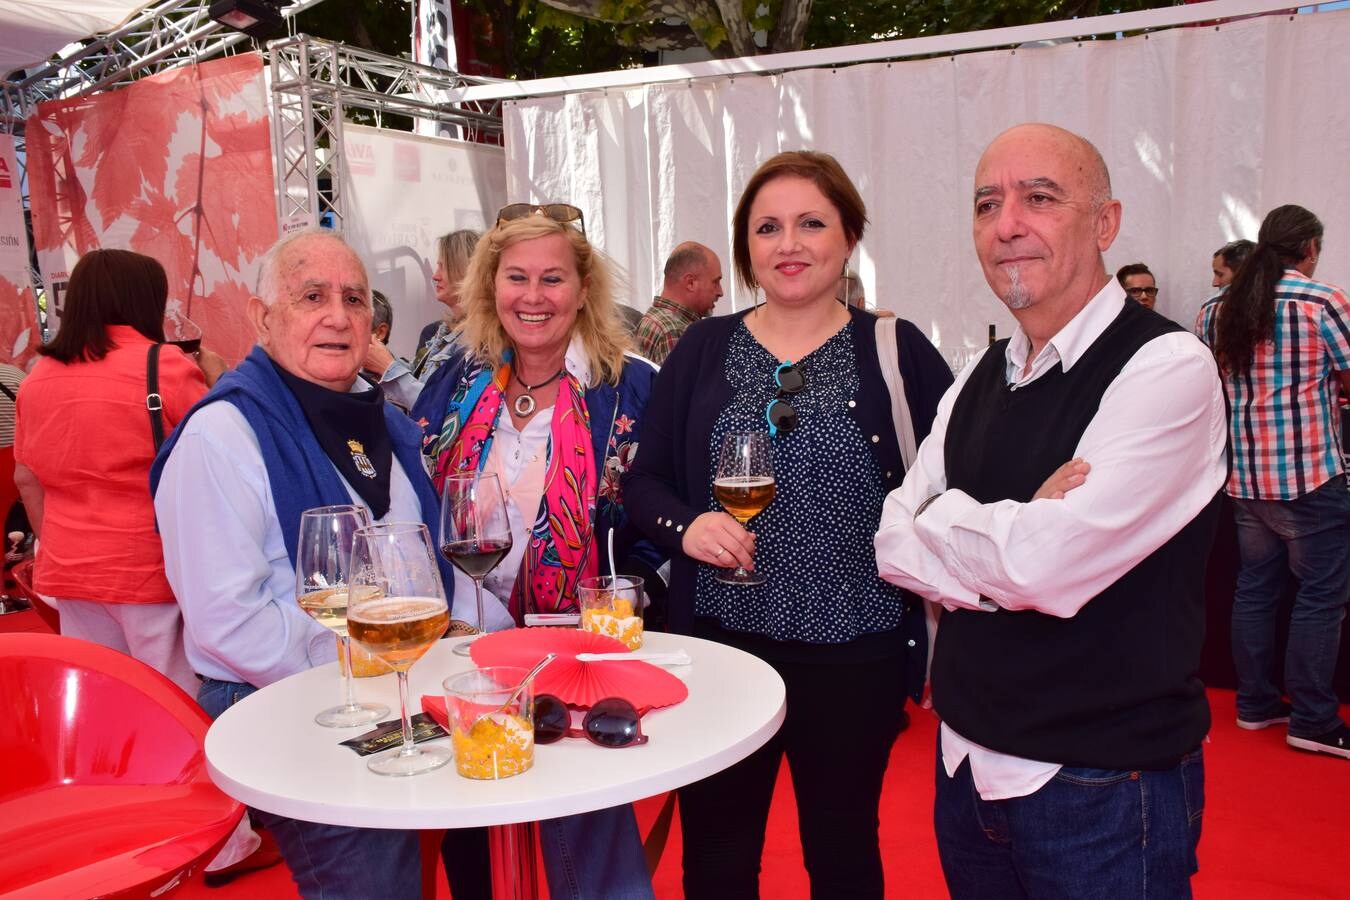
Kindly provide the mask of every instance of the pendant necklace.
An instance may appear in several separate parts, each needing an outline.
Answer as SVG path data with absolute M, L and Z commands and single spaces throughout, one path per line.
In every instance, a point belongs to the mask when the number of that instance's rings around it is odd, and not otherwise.
M 514 370 L 512 374 L 524 389 L 524 393 L 520 394 L 513 402 L 512 406 L 516 414 L 522 418 L 529 416 L 535 411 L 537 405 L 531 392 L 546 386 L 561 377 L 565 371 L 565 366 L 552 376 L 536 385 L 531 385 L 524 382 Z

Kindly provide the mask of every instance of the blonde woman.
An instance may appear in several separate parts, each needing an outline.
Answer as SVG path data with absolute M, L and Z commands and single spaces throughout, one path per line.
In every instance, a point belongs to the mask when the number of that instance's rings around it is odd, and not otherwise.
M 442 319 L 426 325 L 419 337 L 419 344 L 413 367 L 413 375 L 425 382 L 446 357 L 446 352 L 456 333 L 458 322 L 463 316 L 460 300 L 460 286 L 465 276 L 471 258 L 482 233 L 472 229 L 461 229 L 442 236 L 438 241 L 438 262 L 432 281 L 436 299 L 447 307 Z
M 380 384 L 388 398 L 403 409 L 409 409 L 416 401 L 426 381 L 448 357 L 457 334 L 457 324 L 462 315 L 459 305 L 459 286 L 481 233 L 473 230 L 463 229 L 442 236 L 438 241 L 438 261 L 432 280 L 436 299 L 448 308 L 442 318 L 427 325 L 420 334 L 418 348 L 411 367 L 404 361 L 394 356 L 384 342 L 373 339 L 362 368 Z
M 485 578 L 485 620 L 479 623 L 472 592 L 457 592 L 453 617 L 490 631 L 520 625 L 526 612 L 575 612 L 577 581 L 608 569 L 607 536 L 615 530 L 618 571 L 654 580 L 658 558 L 649 544 L 634 548 L 636 533 L 623 510 L 619 479 L 632 464 L 646 403 L 657 371 L 650 363 L 630 354 L 612 294 L 608 266 L 586 239 L 581 211 L 567 204 L 512 205 L 501 210 L 497 223 L 478 243 L 462 285 L 463 321 L 449 356 L 427 383 L 411 415 L 424 429 L 424 448 L 438 489 L 451 473 L 482 471 L 496 473 L 505 487 L 513 540 L 511 553 Z M 552 897 L 650 898 L 651 887 L 631 806 L 543 822 L 541 837 Z M 464 850 L 447 844 L 447 871 L 455 866 L 450 856 Z

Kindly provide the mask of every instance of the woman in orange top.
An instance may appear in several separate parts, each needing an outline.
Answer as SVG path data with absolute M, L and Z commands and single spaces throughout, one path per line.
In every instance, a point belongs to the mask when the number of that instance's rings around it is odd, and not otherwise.
M 71 273 L 60 332 L 38 352 L 43 356 L 19 390 L 16 413 L 15 478 L 39 544 L 34 573 L 35 590 L 58 600 L 62 633 L 121 650 L 157 669 L 195 697 L 198 683 L 183 654 L 181 613 L 163 571 L 162 553 L 148 486 L 148 472 L 156 453 L 147 410 L 147 353 L 153 344 L 163 342 L 168 280 L 160 263 L 149 257 L 123 250 L 96 250 L 84 255 Z M 195 360 L 174 345 L 160 347 L 158 384 L 166 435 L 225 368 L 219 356 L 203 349 Z

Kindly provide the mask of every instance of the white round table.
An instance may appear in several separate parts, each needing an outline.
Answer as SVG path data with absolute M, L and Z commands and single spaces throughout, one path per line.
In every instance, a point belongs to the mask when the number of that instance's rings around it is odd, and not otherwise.
M 727 646 L 690 637 L 648 633 L 644 649 L 663 651 L 682 649 L 690 654 L 693 664 L 669 670 L 688 684 L 689 698 L 676 706 L 650 711 L 641 722 L 648 744 L 616 750 L 569 738 L 536 749 L 534 766 L 526 773 L 498 781 L 476 781 L 460 777 L 451 765 L 413 777 L 385 777 L 368 771 L 365 759 L 339 743 L 370 728 L 335 729 L 318 726 L 312 716 L 338 699 L 341 686 L 336 664 L 310 669 L 263 688 L 225 711 L 212 725 L 205 740 L 208 769 L 214 782 L 230 796 L 261 810 L 305 821 L 357 827 L 425 829 L 512 825 L 611 807 L 669 791 L 730 767 L 763 745 L 779 729 L 785 714 L 785 686 L 776 672 L 762 660 Z M 418 713 L 421 694 L 440 694 L 442 679 L 473 664 L 451 652 L 455 640 L 440 641 L 410 671 L 410 712 Z M 357 680 L 357 699 L 381 701 L 398 710 L 397 682 L 392 674 Z

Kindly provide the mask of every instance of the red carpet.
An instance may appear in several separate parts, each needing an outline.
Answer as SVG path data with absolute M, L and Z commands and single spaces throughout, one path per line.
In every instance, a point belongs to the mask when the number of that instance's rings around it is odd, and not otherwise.
M 1350 871 L 1340 856 L 1350 844 L 1350 823 L 1344 817 L 1350 797 L 1350 761 L 1295 751 L 1287 747 L 1281 726 L 1252 733 L 1236 729 L 1233 692 L 1213 689 L 1209 692 L 1215 724 L 1206 748 L 1207 802 L 1201 851 L 1201 871 L 1193 883 L 1200 900 L 1330 900 L 1350 896 L 1346 878 Z M 888 897 L 939 898 L 946 896 L 931 828 L 936 721 L 930 713 L 912 710 L 913 723 L 893 751 L 881 808 L 881 844 L 886 866 Z M 763 861 L 762 896 L 774 900 L 796 900 L 809 896 L 797 835 L 791 786 L 785 768 L 780 775 Z M 165 896 L 198 900 L 289 900 L 298 896 L 283 864 L 245 875 L 225 887 L 211 889 L 198 882 L 187 885 Z M 680 843 L 677 822 L 655 880 L 656 895 L 663 900 L 680 898 Z M 33 612 L 0 617 L 1 631 L 46 631 Z M 661 805 L 658 797 L 637 805 L 644 832 Z M 437 898 L 450 898 L 442 877 Z

